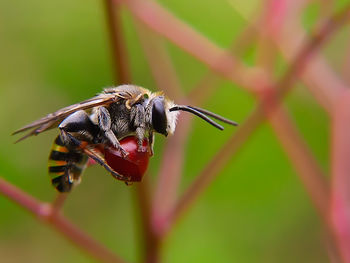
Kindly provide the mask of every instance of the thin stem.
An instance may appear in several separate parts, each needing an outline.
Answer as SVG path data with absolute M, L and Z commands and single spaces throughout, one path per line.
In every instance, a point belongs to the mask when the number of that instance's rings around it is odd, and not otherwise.
M 68 196 L 68 194 L 64 193 L 58 193 L 56 199 L 52 202 L 52 206 L 56 211 L 60 211 L 62 208 Z
M 275 132 L 276 136 L 280 141 L 294 166 L 298 172 L 302 181 L 312 200 L 315 206 L 325 223 L 329 225 L 329 196 L 330 196 L 328 183 L 326 180 L 326 176 L 313 156 L 310 150 L 296 129 L 286 111 L 281 107 L 274 110 L 268 117 L 269 121 Z
M 168 223 L 164 219 L 176 202 L 178 187 L 181 179 L 184 155 L 184 150 L 186 143 L 187 135 L 190 128 L 190 120 L 189 116 L 180 116 L 176 129 L 176 133 L 167 140 L 163 154 L 157 182 L 151 207 L 149 208 L 152 210 L 150 222 L 153 233 L 152 238 L 152 242 L 156 244 L 161 242 L 163 229 L 167 228 L 164 224 Z M 135 22 L 137 31 L 154 79 L 159 90 L 163 90 L 167 95 L 178 103 L 183 94 L 174 66 L 162 40 L 146 27 L 136 20 Z
M 0 193 L 24 208 L 25 208 L 37 217 L 43 222 L 51 226 L 59 233 L 69 240 L 78 247 L 98 260 L 104 262 L 117 263 L 121 263 L 125 262 L 89 236 L 69 221 L 60 213 L 53 208 L 50 204 L 41 202 L 25 192 L 1 178 L 0 179 Z
M 342 71 L 341 69 L 342 76 L 347 85 L 350 86 L 350 39 L 346 40 L 348 41 L 346 49 L 344 55 L 344 61 L 342 67 Z
M 262 99 L 255 111 L 249 116 L 247 120 L 237 131 L 231 138 L 206 166 L 192 184 L 185 192 L 178 202 L 172 213 L 170 214 L 168 219 L 173 222 L 177 220 L 180 217 L 208 186 L 213 179 L 217 176 L 226 163 L 230 160 L 232 155 L 237 152 L 237 151 L 243 143 L 252 133 L 264 119 L 264 114 L 261 112 L 275 110 L 281 100 L 291 88 L 296 78 L 304 69 L 317 49 L 338 29 L 347 22 L 347 19 L 350 14 L 350 8 L 348 8 L 334 16 L 323 26 L 318 34 L 306 44 L 296 57 L 291 66 L 279 82 L 276 83 L 272 89 L 276 91 L 276 94 L 271 94 Z
M 136 19 L 135 23 L 137 32 L 148 63 L 150 67 L 152 74 L 157 86 L 158 90 L 164 91 L 169 97 L 175 100 L 183 96 L 183 92 L 181 89 L 179 80 L 177 76 L 176 71 L 162 39 L 151 31 L 146 27 L 138 21 Z
M 162 236 L 168 227 L 168 223 L 167 216 L 176 203 L 178 194 L 178 189 L 180 182 L 183 169 L 185 155 L 184 157 L 186 141 L 187 143 L 188 134 L 191 128 L 192 118 L 188 115 L 180 116 L 180 117 L 176 132 L 172 137 L 168 139 L 166 143 L 158 176 L 158 181 L 153 200 L 152 213 L 152 225 L 154 230 L 158 236 Z
M 320 29 L 320 31 L 315 34 L 313 38 L 304 45 L 301 49 L 296 58 L 291 65 L 289 69 L 283 77 L 275 86 L 277 93 L 277 102 L 279 102 L 281 98 L 285 96 L 287 92 L 291 89 L 292 85 L 290 84 L 294 83 L 296 76 L 300 75 L 306 69 L 306 65 L 312 60 L 310 58 L 315 55 L 316 52 L 325 41 L 330 39 L 330 36 L 334 33 L 341 27 L 349 21 L 350 15 L 350 4 L 340 12 L 331 17 Z
M 266 69 L 267 73 L 270 78 L 273 73 L 277 53 L 276 53 L 271 39 L 269 34 L 272 30 L 276 34 L 278 34 L 280 28 L 283 24 L 285 16 L 281 15 L 285 12 L 278 10 L 282 8 L 276 8 L 276 6 L 280 6 L 283 1 L 279 1 L 279 4 L 275 4 L 276 0 L 269 0 L 264 2 L 264 8 L 260 19 L 260 23 L 264 25 L 259 31 L 257 41 L 257 47 L 256 64 Z M 276 26 L 276 21 L 279 26 Z
M 332 221 L 340 252 L 343 262 L 350 263 L 350 183 L 350 176 L 349 178 L 350 164 L 349 160 L 350 152 L 350 139 L 349 135 L 350 131 L 350 92 L 346 90 L 338 103 L 333 115 L 332 140 L 332 153 L 331 157 L 332 165 L 332 192 L 331 213 Z
M 331 114 L 332 110 L 336 104 L 339 97 L 346 88 L 345 84 L 320 55 L 316 55 L 305 70 L 300 76 L 306 86 L 314 96 L 317 101 L 324 107 L 329 114 Z M 279 38 L 272 38 L 276 43 L 288 61 L 293 61 L 293 55 L 302 47 L 303 43 L 302 39 L 305 39 L 307 35 L 302 31 L 302 26 L 295 24 L 293 24 L 283 30 L 283 32 Z M 297 38 L 293 36 L 300 36 Z M 343 16 L 344 19 L 347 16 Z M 322 28 L 326 30 L 328 29 Z
M 337 247 L 335 244 L 336 239 L 333 232 L 328 210 L 330 197 L 329 186 L 324 173 L 305 142 L 288 115 L 287 111 L 281 106 L 271 112 L 267 112 L 268 119 L 275 132 L 275 136 L 277 137 L 298 173 L 299 177 L 306 189 L 325 226 L 327 242 L 328 252 L 329 257 L 337 258 L 338 254 Z M 278 37 L 283 29 L 283 25 L 287 23 L 286 18 L 286 3 L 282 0 L 269 0 L 265 5 L 265 9 L 261 21 L 265 25 L 260 31 L 260 39 L 257 51 L 258 62 L 260 66 L 268 70 L 268 74 L 272 76 L 275 63 L 276 55 L 273 51 L 275 47 L 273 42 L 271 36 Z M 265 92 L 269 92 L 268 88 Z
M 104 0 L 108 30 L 109 32 L 110 44 L 112 51 L 112 56 L 114 65 L 113 70 L 114 68 L 114 75 L 116 79 L 116 83 L 118 83 L 117 78 L 121 84 L 129 84 L 131 80 L 127 56 L 127 51 L 123 37 L 120 13 L 121 12 L 119 3 L 114 3 L 113 0 Z
M 162 239 L 157 233 L 152 226 L 151 215 L 151 207 L 152 205 L 149 192 L 150 187 L 148 187 L 149 179 L 146 175 L 142 183 L 135 185 L 136 189 L 135 190 L 135 194 L 140 214 L 142 230 L 143 234 L 143 241 L 142 239 L 144 245 L 142 253 L 144 258 L 144 263 L 156 263 L 160 262 Z
M 136 17 L 156 32 L 164 36 L 184 50 L 206 64 L 214 71 L 236 83 L 253 91 L 256 86 L 256 82 L 266 79 L 264 72 L 261 68 L 246 68 L 234 58 L 230 58 L 227 52 L 214 44 L 194 30 L 186 24 L 174 17 L 174 16 L 152 0 L 147 1 L 131 0 L 119 0 L 125 3 Z M 327 111 L 330 112 L 336 100 L 346 86 L 335 75 L 322 58 L 318 55 L 311 61 L 309 66 L 301 76 L 316 98 Z M 282 34 L 273 35 L 273 39 L 280 48 L 288 60 L 292 61 L 296 54 L 302 47 L 302 40 L 305 35 L 299 26 L 293 25 L 285 28 Z M 297 19 L 293 17 L 289 21 L 296 21 Z M 293 3 L 293 1 L 283 1 L 287 3 Z
M 227 51 L 217 46 L 192 28 L 174 16 L 172 14 L 155 2 L 151 0 L 146 1 L 134 0 L 123 0 L 123 1 L 135 17 L 155 32 L 165 37 L 209 67 L 210 69 L 224 77 L 248 89 L 254 87 L 251 83 L 252 76 L 259 75 L 263 75 L 263 70 L 256 68 L 253 69 L 247 68 L 239 61 L 234 59 Z
M 192 89 L 187 96 L 187 98 L 190 102 L 190 104 L 197 105 L 202 105 L 213 93 L 217 88 L 219 83 L 222 79 L 211 71 L 207 71 Z M 255 21 L 248 25 L 246 29 L 233 41 L 231 45 L 227 51 L 228 51 L 232 57 L 236 54 L 244 54 L 248 48 L 252 45 L 257 38 L 257 32 L 256 28 L 258 24 L 262 24 L 258 18 L 257 20 L 259 21 Z M 236 61 L 239 58 L 235 58 Z
M 46 211 L 50 208 L 50 204 L 46 203 L 42 203 L 37 200 L 37 199 L 21 190 L 7 181 L 1 177 L 0 178 L 0 192 L 2 195 L 15 202 L 22 207 L 26 208 L 28 210 L 32 213 L 40 217 L 40 216 L 44 216 L 48 213 Z
M 231 156 L 239 150 L 240 148 L 252 134 L 256 129 L 260 125 L 264 119 L 263 111 L 256 109 L 238 129 L 237 131 L 221 149 L 211 160 L 200 173 L 195 180 L 180 198 L 176 205 L 169 215 L 168 214 L 169 226 L 170 226 L 176 222 L 189 208 L 198 198 L 203 191 L 207 188 L 214 178 L 218 175 L 220 171 L 229 160 L 231 160 Z
M 118 263 L 126 262 L 118 257 L 112 252 L 108 250 L 103 246 L 99 243 L 94 240 L 88 235 L 83 231 L 79 229 L 61 214 L 58 215 L 50 218 L 48 222 L 51 225 L 61 234 L 72 241 L 74 245 L 75 244 L 79 246 L 98 260 L 103 262 Z
M 111 44 L 114 51 L 114 61 L 116 66 L 115 77 L 117 79 L 122 83 L 130 83 L 131 79 L 128 59 L 125 48 L 125 43 L 122 36 L 122 29 L 120 14 L 120 6 L 119 1 L 105 0 L 107 4 L 107 17 L 110 34 L 112 39 Z M 143 238 L 142 243 L 146 263 L 147 262 L 158 262 L 159 256 L 159 245 L 160 241 L 154 234 L 150 222 L 150 196 L 149 187 L 146 182 L 148 178 L 145 178 L 143 183 L 138 184 L 136 187 L 136 198 L 141 217 L 141 222 Z M 118 12 L 111 11 L 116 7 Z
M 326 177 L 304 140 L 297 130 L 295 125 L 292 121 L 284 107 L 280 106 L 271 111 L 267 111 L 267 117 L 276 135 L 297 171 L 300 178 L 309 194 L 310 197 L 325 223 L 329 225 L 328 207 L 329 199 L 329 188 L 326 181 Z M 272 76 L 276 58 L 276 54 L 271 52 L 274 48 L 274 44 L 269 36 L 274 35 L 278 37 L 285 23 L 287 7 L 285 1 L 277 0 L 269 0 L 265 3 L 265 7 L 261 22 L 265 25 L 260 32 L 259 45 L 257 49 L 258 55 L 258 64 L 268 70 L 268 74 Z M 266 88 L 264 93 L 275 92 L 273 90 Z M 272 95 L 261 93 L 262 99 L 266 96 Z

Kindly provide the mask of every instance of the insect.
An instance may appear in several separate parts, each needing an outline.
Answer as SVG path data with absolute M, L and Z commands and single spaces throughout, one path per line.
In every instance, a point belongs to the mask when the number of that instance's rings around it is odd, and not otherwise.
M 16 134 L 29 131 L 26 135 L 20 138 L 17 142 L 50 129 L 58 127 L 60 134 L 56 137 L 49 156 L 49 171 L 53 186 L 60 192 L 69 192 L 73 186 L 79 182 L 81 173 L 85 169 L 89 157 L 105 168 L 114 178 L 127 182 L 131 182 L 132 178 L 116 172 L 106 161 L 103 155 L 98 149 L 107 149 L 111 148 L 116 149 L 120 152 L 122 157 L 127 159 L 128 154 L 119 142 L 127 136 L 135 136 L 137 143 L 137 149 L 141 151 L 144 141 L 148 143 L 150 154 L 153 156 L 154 132 L 167 136 L 173 134 L 175 129 L 179 111 L 187 111 L 203 119 L 218 129 L 223 130 L 223 127 L 214 121 L 210 117 L 232 125 L 237 125 L 237 123 L 206 110 L 190 106 L 176 105 L 161 92 L 152 92 L 144 88 L 133 85 L 122 85 L 116 87 L 104 89 L 103 92 L 88 100 L 63 108 L 40 119 L 14 132 Z

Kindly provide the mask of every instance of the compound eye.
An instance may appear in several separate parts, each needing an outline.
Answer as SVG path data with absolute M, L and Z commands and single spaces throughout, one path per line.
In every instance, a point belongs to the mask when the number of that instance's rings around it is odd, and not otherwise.
M 167 130 L 166 132 L 167 124 L 167 119 L 165 110 L 164 105 L 164 99 L 163 97 L 159 97 L 154 99 L 152 110 L 152 124 L 155 131 L 166 136 L 167 136 Z

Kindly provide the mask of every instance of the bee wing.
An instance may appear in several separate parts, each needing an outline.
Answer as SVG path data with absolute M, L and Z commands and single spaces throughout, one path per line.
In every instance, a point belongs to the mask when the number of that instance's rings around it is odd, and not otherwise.
M 107 105 L 120 99 L 128 99 L 128 95 L 124 92 L 116 93 L 103 93 L 96 96 L 92 98 L 79 103 L 68 106 L 46 116 L 30 124 L 29 124 L 14 132 L 13 135 L 32 129 L 29 133 L 17 140 L 16 143 L 32 135 L 36 135 L 40 133 L 49 129 L 57 127 L 66 117 L 75 112 L 79 110 L 85 110 L 90 109 L 97 106 Z

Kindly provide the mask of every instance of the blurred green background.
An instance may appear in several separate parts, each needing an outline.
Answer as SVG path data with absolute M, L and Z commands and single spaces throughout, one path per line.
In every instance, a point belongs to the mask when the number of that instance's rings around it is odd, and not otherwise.
M 61 107 L 72 104 L 92 96 L 113 83 L 111 58 L 102 1 L 93 0 L 55 1 L 31 0 L 20 2 L 0 0 L 0 116 L 1 124 L 0 175 L 30 194 L 42 200 L 50 201 L 55 198 L 55 191 L 51 186 L 46 171 L 48 153 L 57 131 L 51 131 L 14 145 L 15 138 L 10 136 L 13 131 L 34 120 Z M 175 228 L 164 246 L 164 262 L 329 262 L 325 248 L 325 241 L 320 222 L 310 201 L 293 168 L 267 123 L 258 129 L 186 216 Z M 100 167 L 91 167 L 85 172 L 82 184 L 71 193 L 64 209 L 67 217 L 109 248 L 130 262 L 139 260 L 137 216 L 133 194 L 134 189 L 114 180 Z M 0 262 L 95 262 L 90 257 L 82 252 L 53 230 L 40 222 L 24 210 L 0 195 Z M 221 1 L 198 0 L 191 1 L 161 0 L 161 4 L 213 41 L 222 47 L 228 47 L 248 24 L 232 6 L 251 16 L 257 11 L 261 1 Z M 329 170 L 328 163 L 329 118 L 299 83 L 287 99 L 287 105 L 300 130 L 325 170 Z M 185 188 L 235 130 L 230 126 L 221 133 L 197 119 L 188 141 L 185 167 L 181 188 Z M 242 123 L 254 107 L 255 101 L 247 92 L 222 79 L 216 89 L 217 93 L 203 106 Z M 155 91 L 155 85 L 143 53 L 129 13 L 124 11 L 123 17 L 134 83 Z M 207 71 L 207 68 L 172 44 L 166 43 L 175 65 L 183 89 L 189 91 Z M 155 151 L 149 170 L 153 181 L 158 168 L 165 139 L 157 135 Z M 337 49 L 341 41 L 334 41 L 326 47 L 327 56 L 335 66 L 341 58 Z M 313 5 L 305 10 L 304 23 L 309 28 L 318 17 L 317 6 Z M 241 56 L 248 65 L 254 63 L 254 47 Z M 285 72 L 286 66 L 282 58 L 277 72 Z

